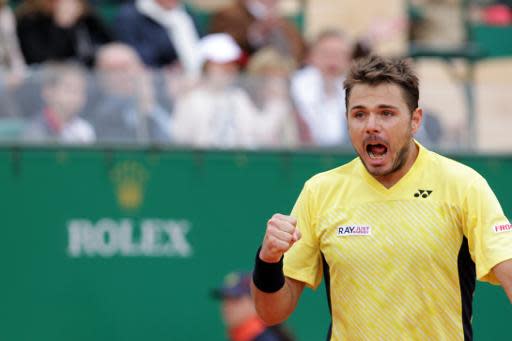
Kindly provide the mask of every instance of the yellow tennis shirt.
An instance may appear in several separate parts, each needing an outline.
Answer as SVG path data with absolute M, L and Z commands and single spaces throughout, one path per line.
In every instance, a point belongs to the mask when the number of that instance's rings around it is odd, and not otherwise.
M 307 181 L 291 214 L 297 218 L 302 237 L 284 256 L 284 272 L 286 276 L 303 282 L 315 289 L 324 276 L 332 318 L 331 340 L 468 340 L 472 339 L 471 322 L 471 307 L 476 278 L 493 283 L 498 283 L 491 270 L 497 264 L 512 257 L 512 229 L 495 196 L 483 177 L 468 167 L 420 147 L 419 154 L 411 169 L 399 182 L 388 190 L 368 173 L 359 158 L 333 170 L 318 174 Z

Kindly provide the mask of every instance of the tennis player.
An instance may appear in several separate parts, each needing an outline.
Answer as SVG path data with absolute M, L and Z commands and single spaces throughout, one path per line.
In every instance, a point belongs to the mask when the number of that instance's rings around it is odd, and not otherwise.
M 470 168 L 426 149 L 413 139 L 422 121 L 422 109 L 418 107 L 418 78 L 405 60 L 394 60 L 371 56 L 353 65 L 345 82 L 348 128 L 352 144 L 358 155 L 356 159 L 342 166 L 315 176 L 306 182 L 290 216 L 275 214 L 268 222 L 262 245 L 256 256 L 252 287 L 254 301 L 260 317 L 269 324 L 281 323 L 293 312 L 305 286 L 316 288 L 324 277 L 332 319 L 328 334 L 329 340 L 472 340 L 472 300 L 476 279 L 502 285 L 512 303 L 512 227 L 485 179 Z

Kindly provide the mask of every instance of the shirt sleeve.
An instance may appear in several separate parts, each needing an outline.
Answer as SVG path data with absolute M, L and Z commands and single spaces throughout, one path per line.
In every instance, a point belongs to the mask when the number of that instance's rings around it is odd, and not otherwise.
M 512 228 L 509 221 L 505 216 L 501 207 L 495 195 L 484 178 L 479 176 L 470 186 L 465 197 L 464 206 L 465 219 L 464 228 L 464 232 L 467 238 L 472 258 L 476 265 L 476 275 L 479 280 L 489 282 L 493 284 L 500 284 L 492 271 L 494 266 L 504 261 L 512 258 Z
M 297 219 L 297 227 L 302 235 L 301 239 L 297 242 L 285 253 L 284 260 L 284 274 L 286 276 L 305 283 L 308 287 L 317 288 L 321 281 L 323 271 L 322 266 L 322 260 L 320 251 L 318 238 L 315 232 L 316 228 L 315 208 L 312 194 L 307 182 L 306 183 L 292 211 L 291 215 Z

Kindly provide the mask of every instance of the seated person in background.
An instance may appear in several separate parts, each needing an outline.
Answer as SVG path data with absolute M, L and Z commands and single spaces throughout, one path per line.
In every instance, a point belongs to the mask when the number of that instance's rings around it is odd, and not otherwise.
M 126 142 L 130 143 L 141 142 L 169 143 L 171 139 L 170 131 L 171 121 L 170 115 L 156 100 L 151 74 L 146 69 L 135 50 L 129 46 L 121 43 L 112 43 L 104 46 L 98 51 L 96 65 L 96 69 L 98 97 L 97 101 L 90 110 L 91 120 L 97 132 L 98 140 L 109 142 Z
M 278 147 L 284 144 L 290 145 L 294 143 L 296 139 L 293 135 L 294 120 L 290 116 L 291 104 L 287 96 L 287 90 L 282 78 L 276 77 L 276 82 L 269 87 L 265 93 L 256 94 L 261 100 L 259 110 L 246 91 L 238 83 L 240 74 L 237 62 L 241 56 L 241 51 L 232 37 L 225 33 L 218 33 L 204 37 L 200 43 L 200 51 L 205 62 L 203 82 L 189 92 L 177 97 L 173 118 L 173 133 L 174 141 L 180 144 L 199 147 L 230 148 Z M 290 124 L 289 128 L 284 126 Z
M 18 115 L 18 109 L 13 100 L 14 95 L 13 93 L 22 83 L 26 74 L 26 65 L 20 49 L 16 31 L 16 21 L 12 11 L 6 0 L 0 0 L 0 118 Z
M 302 36 L 296 27 L 284 18 L 279 16 L 278 4 L 280 0 L 236 0 L 234 4 L 223 9 L 213 15 L 211 23 L 210 32 L 214 33 L 223 32 L 230 34 L 237 42 L 242 49 L 246 57 L 250 57 L 253 53 L 262 48 L 268 46 L 274 47 L 281 55 L 293 57 L 298 64 L 302 62 L 304 47 Z
M 434 148 L 438 147 L 442 141 L 443 135 L 444 133 L 442 123 L 440 119 L 440 113 L 433 111 L 426 106 L 423 111 L 423 121 L 421 126 L 414 138 L 424 146 L 430 148 Z
M 241 50 L 232 37 L 224 33 L 219 33 L 206 36 L 200 42 L 200 52 L 205 62 L 203 82 L 196 88 L 176 99 L 173 126 L 173 135 L 175 142 L 181 144 L 202 147 L 231 148 L 238 147 L 251 147 L 255 145 L 255 125 L 257 121 L 257 110 L 246 92 L 235 83 L 240 75 L 237 62 L 241 56 Z
M 289 331 L 282 325 L 268 326 L 259 318 L 255 309 L 250 293 L 250 285 L 252 278 L 250 272 L 231 272 L 225 276 L 222 286 L 213 290 L 212 295 L 213 298 L 221 300 L 221 312 L 227 333 L 228 340 L 233 341 L 293 341 L 293 337 Z
M 79 116 L 85 104 L 87 98 L 86 75 L 85 71 L 80 65 L 72 63 L 63 63 L 59 64 L 49 64 L 45 65 L 42 71 L 42 97 L 44 104 L 42 111 L 36 115 L 35 119 L 29 124 L 24 134 L 24 139 L 28 141 L 41 142 L 84 143 L 90 143 L 95 141 L 95 134 L 91 125 Z
M 344 75 L 350 64 L 352 49 L 348 40 L 341 32 L 328 30 L 321 33 L 312 44 L 306 67 L 296 72 L 291 81 L 291 96 L 299 114 L 309 130 L 310 142 L 313 146 L 333 147 L 349 143 L 346 123 L 345 92 L 343 88 Z
M 24 0 L 17 10 L 17 30 L 22 51 L 27 63 L 32 64 L 42 63 L 49 60 L 58 61 L 73 59 L 90 66 L 94 63 L 95 54 L 99 46 L 111 40 L 110 33 L 100 18 L 88 5 L 86 0 Z
M 256 138 L 259 146 L 276 147 L 293 147 L 298 146 L 299 142 L 298 116 L 293 108 L 289 92 L 289 78 L 291 74 L 296 68 L 296 64 L 292 58 L 280 55 L 275 49 L 269 47 L 261 50 L 254 54 L 247 66 L 247 76 L 245 80 L 250 95 L 259 111 L 258 119 L 259 125 L 258 133 Z
M 16 20 L 6 0 L 0 0 L 0 74 L 8 84 L 12 83 L 19 83 L 26 72 L 26 64 L 20 49 L 16 29 Z
M 180 0 L 135 0 L 134 3 L 127 3 L 121 7 L 117 17 L 114 21 L 117 38 L 123 42 L 130 45 L 136 49 L 144 63 L 150 67 L 157 68 L 180 65 L 188 75 L 195 77 L 200 75 L 201 67 L 201 61 L 197 51 L 197 45 L 199 38 L 197 26 L 182 4 Z

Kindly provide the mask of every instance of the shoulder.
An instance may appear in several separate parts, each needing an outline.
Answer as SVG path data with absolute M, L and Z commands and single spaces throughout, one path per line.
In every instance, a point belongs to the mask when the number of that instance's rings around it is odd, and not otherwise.
M 306 66 L 303 68 L 298 70 L 294 73 L 292 77 L 292 81 L 308 81 L 312 79 L 316 80 L 317 79 L 321 78 L 318 69 L 312 66 Z
M 92 126 L 89 122 L 84 119 L 80 117 L 76 117 L 73 121 L 73 124 L 81 129 L 92 130 Z
M 26 126 L 23 132 L 23 136 L 28 139 L 38 139 L 46 137 L 50 135 L 50 132 L 47 125 L 45 121 L 42 117 L 36 117 L 36 118 L 29 122 Z
M 201 87 L 199 87 L 182 94 L 176 98 L 175 108 L 173 115 L 183 116 L 188 118 L 199 115 L 202 116 L 210 112 L 213 105 L 212 103 L 213 99 L 211 93 Z
M 204 86 L 201 85 L 197 87 L 188 91 L 177 98 L 178 101 L 182 100 L 184 102 L 194 101 L 201 100 L 208 101 L 214 98 L 214 95 Z
M 13 25 L 15 21 L 14 15 L 10 7 L 9 6 L 5 6 L 1 8 L 0 9 L 0 14 L 1 24 L 7 25 Z
M 251 100 L 248 92 L 243 88 L 238 86 L 233 86 L 229 91 L 229 96 L 235 100 L 245 102 L 250 102 Z
M 291 82 L 292 91 L 302 93 L 306 93 L 317 92 L 318 89 L 320 89 L 322 80 L 320 72 L 315 67 L 311 66 L 307 66 L 297 71 L 292 75 Z
M 445 156 L 426 150 L 428 159 L 429 160 L 428 171 L 433 173 L 440 179 L 458 184 L 469 184 L 479 180 L 484 180 L 482 176 L 475 170 L 467 165 Z
M 143 16 L 136 8 L 134 3 L 126 3 L 119 8 L 117 16 L 118 19 L 121 18 L 125 20 L 132 20 L 140 18 L 144 17 Z
M 64 140 L 70 139 L 75 140 L 80 140 L 83 142 L 93 142 L 95 138 L 95 132 L 93 127 L 90 123 L 79 117 L 77 117 L 65 127 L 62 132 L 62 136 Z
M 51 18 L 45 15 L 43 15 L 39 13 L 24 13 L 17 16 L 16 17 L 18 27 L 21 26 L 23 27 L 28 26 L 45 24 L 51 21 Z
M 463 205 L 469 196 L 473 197 L 491 191 L 486 179 L 474 169 L 460 162 L 433 152 L 429 152 L 427 160 L 429 162 L 424 166 L 423 177 L 431 187 L 436 188 L 439 194 L 447 201 L 454 205 Z

